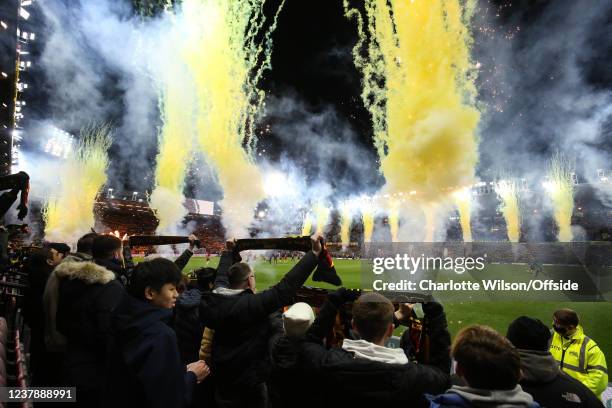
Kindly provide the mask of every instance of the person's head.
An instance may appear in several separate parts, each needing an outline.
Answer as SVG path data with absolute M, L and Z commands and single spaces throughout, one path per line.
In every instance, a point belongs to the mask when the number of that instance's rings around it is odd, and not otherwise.
M 228 272 L 228 276 L 229 284 L 231 289 L 250 289 L 255 293 L 256 287 L 256 283 L 254 271 L 252 269 L 247 263 L 239 262 L 234 264 L 229 268 Z
M 541 351 L 548 351 L 550 346 L 551 334 L 549 328 L 539 320 L 525 316 L 521 316 L 514 320 L 508 327 L 506 337 L 517 349 Z
M 315 316 L 312 308 L 309 304 L 302 302 L 298 302 L 291 306 L 288 310 L 283 313 L 283 325 L 286 336 L 290 338 L 297 339 L 303 338 L 310 325 L 314 322 Z
M 394 307 L 390 300 L 378 293 L 374 292 L 366 292 L 359 297 L 353 305 L 352 312 L 353 316 L 352 323 L 353 328 L 360 336 L 364 340 L 381 345 L 385 343 L 392 336 L 393 330 L 393 319 Z
M 141 262 L 134 268 L 127 286 L 127 290 L 130 295 L 159 307 L 170 309 L 174 307 L 178 296 L 177 286 L 181 280 L 182 275 L 175 263 L 163 258 L 158 258 L 153 260 Z
M 55 249 L 49 248 L 36 248 L 30 253 L 28 262 L 31 269 L 45 269 L 52 268 L 57 265 L 56 261 L 58 258 L 58 253 Z
M 96 259 L 103 259 L 107 260 L 116 259 L 122 259 L 122 243 L 120 239 L 114 236 L 110 235 L 98 235 L 93 238 L 92 245 L 92 256 Z
M 98 234 L 92 232 L 84 235 L 77 241 L 77 252 L 85 254 L 92 255 L 92 250 L 94 238 L 98 236 Z
M 520 355 L 510 341 L 488 326 L 472 325 L 461 330 L 457 335 L 451 347 L 451 354 L 457 364 L 456 373 L 465 380 L 470 387 L 488 390 L 507 390 L 515 388 L 520 378 Z
M 197 280 L 197 284 L 199 289 L 203 291 L 209 291 L 213 289 L 214 281 L 216 277 L 216 268 L 205 267 L 199 269 L 194 272 Z
M 70 248 L 67 244 L 63 243 L 49 243 L 48 246 L 51 250 L 53 254 L 54 258 L 55 265 L 59 264 L 63 258 L 67 256 L 70 252 Z
M 578 325 L 579 325 L 579 319 L 578 315 L 574 310 L 568 309 L 561 309 L 554 312 L 553 317 L 553 321 L 552 325 L 554 330 L 562 336 L 569 336 L 575 333 Z

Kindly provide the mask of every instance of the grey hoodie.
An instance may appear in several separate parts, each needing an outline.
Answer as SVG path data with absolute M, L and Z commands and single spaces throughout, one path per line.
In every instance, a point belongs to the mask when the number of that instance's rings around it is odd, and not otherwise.
M 518 349 L 521 361 L 521 367 L 523 376 L 522 381 L 526 381 L 532 383 L 547 383 L 555 379 L 560 373 L 559 365 L 549 351 L 522 350 Z
M 531 395 L 523 391 L 519 384 L 513 390 L 485 390 L 468 387 L 458 386 L 454 386 L 446 392 L 449 394 L 457 394 L 469 402 L 473 408 L 479 408 L 491 407 L 502 408 L 537 407 Z

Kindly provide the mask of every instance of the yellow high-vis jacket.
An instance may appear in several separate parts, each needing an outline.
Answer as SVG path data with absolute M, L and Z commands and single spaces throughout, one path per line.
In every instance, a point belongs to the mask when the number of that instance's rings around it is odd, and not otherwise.
M 583 328 L 579 325 L 575 333 L 567 339 L 556 332 L 554 332 L 550 348 L 550 352 L 557 361 L 563 371 L 572 377 L 580 381 L 591 390 L 600 398 L 602 393 L 606 388 L 608 383 L 608 378 L 607 367 L 605 357 L 602 351 L 594 341 L 584 334 Z

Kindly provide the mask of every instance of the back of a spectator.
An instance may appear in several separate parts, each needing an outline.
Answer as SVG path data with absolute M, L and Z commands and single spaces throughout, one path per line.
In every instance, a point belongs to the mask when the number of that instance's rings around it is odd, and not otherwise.
M 296 292 L 305 282 L 317 265 L 319 255 L 322 249 L 319 235 L 312 238 L 312 248 L 277 284 L 257 294 L 255 273 L 248 264 L 239 262 L 232 264 L 232 244 L 228 243 L 228 251 L 224 252 L 218 267 L 214 293 L 204 297 L 201 311 L 202 319 L 206 322 L 207 330 L 214 330 L 214 336 L 212 340 L 212 364 L 211 368 L 216 384 L 216 399 L 218 407 L 267 407 L 268 401 L 267 381 L 270 369 L 268 357 L 269 341 L 273 334 L 273 322 L 270 315 L 291 303 Z
M 490 327 L 478 325 L 472 325 L 461 330 L 457 335 L 452 345 L 451 354 L 456 362 L 456 373 L 468 386 L 453 386 L 445 393 L 431 398 L 431 408 L 535 408 L 541 407 L 533 399 L 531 395 L 523 391 L 518 383 L 521 374 L 520 357 L 515 347 L 505 338 Z
M 202 268 L 194 272 L 198 281 L 194 287 L 188 288 L 179 295 L 174 312 L 174 326 L 177 338 L 181 359 L 185 365 L 199 359 L 198 354 L 205 324 L 200 317 L 199 310 L 203 294 L 212 290 L 217 271 L 213 268 Z
M 337 313 L 343 302 L 354 300 L 355 293 L 342 288 L 329 296 L 316 319 L 307 332 L 303 349 L 302 360 L 305 370 L 303 374 L 305 394 L 299 398 L 300 406 L 336 407 L 341 406 L 408 406 L 412 408 L 430 406 L 424 394 L 442 392 L 449 386 L 450 358 L 448 353 L 450 337 L 442 304 L 434 302 L 423 304 L 427 329 L 430 336 L 429 364 L 418 364 L 410 360 L 406 349 L 385 347 L 395 328 L 395 323 L 406 322 L 407 316 L 401 307 L 397 312 L 389 300 L 379 293 L 365 292 L 353 304 L 352 312 L 353 316 L 352 325 L 353 332 L 361 338 L 357 340 L 345 339 L 341 348 L 326 349 L 323 341 L 333 328 Z M 402 335 L 402 344 L 409 342 L 409 330 Z
M 541 406 L 547 408 L 603 408 L 603 404 L 594 393 L 579 381 L 561 371 L 557 362 L 548 350 L 552 336 L 548 327 L 539 320 L 521 316 L 513 321 L 508 328 L 506 336 L 518 350 L 521 360 L 522 377 L 520 383 L 524 391 L 532 395 Z
M 45 386 L 57 385 L 57 371 L 62 357 L 50 352 L 45 345 L 44 337 L 45 325 L 43 306 L 43 296 L 46 283 L 54 268 L 61 260 L 59 254 L 55 249 L 45 248 L 40 248 L 30 254 L 26 270 L 28 274 L 29 286 L 25 293 L 24 312 L 25 321 L 31 329 L 30 366 L 32 373 L 32 385 L 39 386 Z
M 315 316 L 311 306 L 306 303 L 298 302 L 291 306 L 283 313 L 282 318 L 271 317 L 278 326 L 273 330 L 278 333 L 270 340 L 270 354 L 271 372 L 270 379 L 268 384 L 271 404 L 273 408 L 297 406 L 294 398 L 302 392 L 304 382 L 302 377 L 303 369 L 301 362 L 301 351 L 307 330 L 314 321 Z
M 68 374 L 68 383 L 76 386 L 78 395 L 77 406 L 92 407 L 98 406 L 106 377 L 106 367 L 113 339 L 113 331 L 111 323 L 111 314 L 125 290 L 117 280 L 113 272 L 92 262 L 64 262 L 57 266 L 54 272 L 59 282 L 57 292 L 45 294 L 49 302 L 57 304 L 56 328 L 65 338 L 65 358 Z M 106 245 L 95 237 L 93 243 L 92 252 L 105 250 Z
M 43 295 L 45 328 L 45 344 L 48 350 L 56 352 L 61 352 L 65 351 L 66 341 L 65 337 L 57 330 L 57 305 L 60 281 L 55 269 L 47 280 Z M 62 263 L 77 262 L 93 262 L 92 252 L 93 240 L 97 235 L 96 233 L 88 233 L 81 237 L 77 242 L 77 252 L 69 254 L 61 261 Z
M 117 279 L 119 279 L 124 285 L 127 281 L 126 272 L 124 265 L 123 250 L 122 241 L 117 237 L 110 235 L 98 235 L 93 239 L 92 248 L 92 255 L 95 263 L 114 273 Z

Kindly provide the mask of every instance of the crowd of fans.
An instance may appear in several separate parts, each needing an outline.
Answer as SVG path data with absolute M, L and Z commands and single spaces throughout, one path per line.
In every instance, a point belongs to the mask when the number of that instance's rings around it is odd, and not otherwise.
M 576 313 L 566 308 L 554 313 L 552 330 L 537 319 L 522 316 L 510 323 L 505 337 L 489 327 L 474 324 L 459 331 L 452 344 L 443 305 L 433 300 L 422 304 L 423 317 L 411 303 L 395 304 L 380 294 L 342 288 L 329 292 L 317 314 L 309 304 L 295 301 L 296 294 L 317 267 L 322 250 L 320 235 L 311 237 L 311 247 L 280 281 L 264 291 L 257 292 L 256 271 L 243 261 L 231 242 L 225 243 L 218 267 L 195 270 L 193 280 L 186 283 L 182 271 L 194 251 L 195 235 L 190 245 L 174 262 L 160 257 L 133 264 L 130 250 L 118 237 L 91 233 L 79 238 L 74 254 L 66 244 L 52 244 L 29 251 L 24 266 L 29 283 L 23 302 L 25 322 L 31 330 L 30 355 L 30 386 L 75 386 L 78 401 L 70 406 L 95 407 L 328 407 L 349 406 L 470 407 L 603 407 L 600 397 L 608 382 L 606 361 L 596 342 L 585 335 Z M 349 309 L 351 322 L 343 328 L 343 341 L 334 345 L 329 341 L 337 327 L 339 312 Z M 387 346 L 397 327 L 405 326 L 397 349 Z M 418 316 L 423 328 L 416 341 L 412 323 Z

